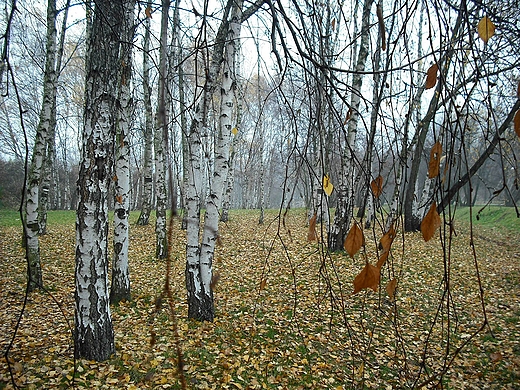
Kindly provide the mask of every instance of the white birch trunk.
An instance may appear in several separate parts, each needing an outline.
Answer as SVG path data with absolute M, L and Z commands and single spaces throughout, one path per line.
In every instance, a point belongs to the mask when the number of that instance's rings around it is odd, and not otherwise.
M 150 43 L 150 19 L 147 17 L 144 23 L 145 30 L 143 44 L 143 99 L 145 111 L 144 147 L 143 166 L 142 198 L 141 209 L 137 224 L 142 226 L 148 224 L 153 202 L 153 169 L 154 167 L 153 152 L 154 129 L 151 98 L 150 73 L 150 61 L 149 57 Z M 147 3 L 151 8 L 151 0 Z
M 41 193 L 40 189 L 44 167 L 47 141 L 50 133 L 55 133 L 51 128 L 55 123 L 53 119 L 53 111 L 56 106 L 56 72 L 55 68 L 56 52 L 56 39 L 57 33 L 55 24 L 56 12 L 56 0 L 49 0 L 47 6 L 47 28 L 46 61 L 45 67 L 43 101 L 36 135 L 28 178 L 25 208 L 25 230 L 28 265 L 27 273 L 28 277 L 28 290 L 32 291 L 43 286 L 43 280 L 41 267 L 39 242 L 40 224 L 39 210 Z
M 202 105 L 197 107 L 190 134 L 190 159 L 191 165 L 187 195 L 187 256 L 186 279 L 188 295 L 188 317 L 212 322 L 214 318 L 214 306 L 211 282 L 213 274 L 213 259 L 218 230 L 219 213 L 228 172 L 233 110 L 234 67 L 236 42 L 240 37 L 240 25 L 242 1 L 238 1 L 234 5 L 230 22 L 225 31 L 226 23 L 222 25 L 217 35 L 214 55 L 207 76 Z M 221 107 L 219 127 L 215 152 L 215 168 L 211 178 L 210 193 L 207 200 L 202 239 L 199 247 L 200 205 L 201 149 L 200 136 L 211 97 L 211 92 L 214 88 L 220 68 L 219 58 L 223 55 L 225 47 L 224 68 L 221 89 Z
M 130 300 L 131 296 L 130 289 L 129 264 L 128 254 L 129 246 L 129 219 L 130 197 L 130 167 L 129 136 L 131 129 L 133 104 L 131 87 L 132 69 L 132 47 L 134 35 L 134 1 L 126 1 L 125 6 L 123 40 L 120 57 L 121 69 L 120 74 L 118 119 L 116 131 L 115 190 L 114 231 L 113 245 L 115 250 L 112 265 L 112 280 L 110 292 L 110 303 L 118 303 L 123 300 Z
M 113 177 L 113 148 L 116 119 L 116 110 L 119 58 L 119 46 L 121 39 L 121 23 L 123 19 L 123 0 L 113 1 L 104 0 L 96 2 L 92 31 L 88 40 L 85 93 L 85 104 L 82 153 L 78 183 L 79 199 L 77 211 L 76 234 L 75 303 L 75 356 L 98 361 L 106 360 L 115 352 L 114 335 L 109 304 L 108 279 L 108 190 Z

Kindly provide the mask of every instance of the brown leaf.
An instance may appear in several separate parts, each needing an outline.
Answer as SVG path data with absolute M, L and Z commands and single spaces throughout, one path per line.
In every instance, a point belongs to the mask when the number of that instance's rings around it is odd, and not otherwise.
M 260 290 L 261 290 L 265 289 L 267 282 L 266 278 L 262 278 L 261 282 L 260 283 Z
M 371 188 L 373 195 L 378 199 L 382 192 L 383 178 L 380 174 L 378 177 L 374 179 L 371 183 Z
M 211 290 L 213 290 L 219 281 L 221 277 L 220 278 L 220 273 L 216 272 L 212 275 L 212 276 L 211 280 L 210 285 Z
M 518 82 L 517 93 L 517 98 L 520 98 L 520 81 Z
M 383 268 L 382 267 L 386 262 L 389 256 L 389 251 L 384 251 L 386 252 L 383 252 L 378 261 L 376 265 L 377 268 L 379 269 Z
M 520 136 L 520 110 L 517 110 L 517 111 L 514 117 L 514 129 L 519 138 Z
M 310 220 L 309 220 L 308 239 L 309 242 L 313 241 L 317 241 L 316 228 L 317 215 L 316 212 Z
M 331 22 L 332 31 L 333 29 L 334 31 L 336 23 L 336 19 L 334 17 Z
M 382 10 L 382 7 L 379 5 L 377 5 L 376 10 L 381 39 L 381 47 L 382 51 L 386 51 L 386 35 L 384 21 Z
M 433 88 L 436 84 L 437 83 L 437 79 L 438 65 L 435 63 L 428 69 L 425 87 L 427 89 Z
M 145 9 L 145 14 L 147 18 L 151 19 L 152 17 L 152 9 L 150 6 Z
M 382 237 L 380 241 L 380 246 L 383 252 L 388 252 L 394 239 L 396 236 L 396 232 L 393 224 L 392 224 L 389 229 Z
M 350 107 L 347 113 L 344 123 L 345 125 L 348 122 L 352 115 L 352 108 Z
M 367 263 L 363 269 L 355 278 L 353 282 L 354 284 L 354 294 L 355 294 L 365 288 L 371 288 L 375 292 L 378 288 L 380 276 L 380 270 L 376 267 L 369 263 Z
M 426 242 L 430 240 L 434 235 L 436 231 L 441 225 L 441 220 L 439 215 L 436 209 L 436 202 L 434 201 L 431 206 L 429 211 L 423 219 L 421 223 L 421 230 L 423 237 Z
M 436 142 L 433 146 L 430 153 L 430 159 L 428 169 L 428 176 L 430 179 L 438 176 L 439 174 L 440 168 L 440 164 L 442 152 L 442 145 L 440 142 Z
M 490 356 L 491 361 L 495 363 L 500 361 L 504 358 L 503 357 L 501 353 L 502 352 L 494 352 L 496 353 L 491 353 Z
M 386 290 L 391 300 L 394 300 L 394 296 L 397 284 L 397 279 L 393 278 L 395 279 L 390 280 L 387 285 L 386 288 Z
M 365 240 L 363 232 L 359 227 L 357 223 L 354 222 L 345 240 L 344 244 L 344 248 L 351 257 L 353 257 L 365 243 Z
M 486 43 L 487 43 L 490 38 L 495 34 L 495 26 L 491 20 L 486 16 L 484 16 L 479 22 L 477 28 L 478 34 L 481 39 Z
M 115 198 L 116 200 L 119 204 L 123 204 L 123 196 L 121 195 L 117 195 Z

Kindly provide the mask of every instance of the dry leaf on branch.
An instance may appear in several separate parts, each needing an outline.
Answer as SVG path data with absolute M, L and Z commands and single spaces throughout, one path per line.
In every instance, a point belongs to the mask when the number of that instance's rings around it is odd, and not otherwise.
M 378 177 L 374 179 L 371 183 L 371 189 L 373 194 L 375 198 L 379 198 L 382 192 L 383 178 L 380 174 Z
M 152 17 L 152 9 L 151 7 L 147 7 L 145 10 L 145 14 L 147 18 L 151 19 Z
M 436 208 L 436 202 L 434 201 L 431 206 L 430 209 L 423 219 L 421 223 L 421 230 L 423 237 L 426 242 L 430 240 L 434 235 L 436 231 L 441 225 L 441 220 Z
M 391 300 L 394 300 L 395 292 L 397 284 L 397 279 L 393 278 L 395 279 L 390 280 L 387 285 L 386 288 L 386 290 Z
M 323 178 L 323 188 L 326 194 L 329 196 L 331 195 L 334 188 L 334 187 L 329 178 L 326 174 Z
M 361 272 L 356 276 L 353 282 L 354 284 L 354 294 L 355 294 L 365 288 L 371 288 L 376 293 L 379 283 L 380 275 L 380 271 L 378 268 L 367 262 L 365 266 Z
M 428 176 L 430 179 L 438 176 L 440 171 L 440 163 L 442 152 L 442 145 L 440 142 L 436 142 L 433 146 L 430 153 L 430 159 L 428 169 Z
M 357 223 L 354 222 L 345 240 L 344 244 L 344 248 L 351 257 L 353 257 L 365 243 L 365 240 L 363 232 L 359 227 Z
M 309 220 L 308 239 L 309 242 L 313 241 L 317 241 L 316 228 L 317 216 L 316 212 L 310 220 Z
M 376 267 L 379 269 L 383 268 L 382 267 L 386 262 L 389 256 L 389 251 L 386 251 L 382 253 L 382 254 L 379 258 L 378 263 L 377 261 Z
M 514 118 L 514 129 L 519 138 L 520 136 L 520 110 L 518 110 L 515 115 Z
M 486 43 L 487 43 L 490 38 L 495 34 L 495 26 L 491 20 L 486 16 L 484 16 L 479 22 L 477 28 L 479 37 Z
M 380 241 L 380 248 L 382 249 L 383 253 L 389 251 L 392 243 L 395 237 L 396 237 L 396 233 L 393 223 L 388 230 L 382 237 Z
M 437 79 L 438 65 L 435 63 L 428 69 L 425 87 L 426 89 L 430 89 L 434 87 L 437 83 Z

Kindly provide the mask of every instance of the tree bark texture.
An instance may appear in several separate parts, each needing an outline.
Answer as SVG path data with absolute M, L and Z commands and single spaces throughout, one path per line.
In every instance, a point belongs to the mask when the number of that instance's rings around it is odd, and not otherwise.
M 95 3 L 92 32 L 87 42 L 85 105 L 81 163 L 78 183 L 79 199 L 77 211 L 76 234 L 75 305 L 75 329 L 74 336 L 76 357 L 99 361 L 106 360 L 115 352 L 114 335 L 109 304 L 108 279 L 108 196 L 110 183 L 113 179 L 113 164 L 115 127 L 117 119 L 117 88 L 120 64 L 119 49 L 124 11 L 124 1 L 103 0 Z
M 56 56 L 56 46 L 57 32 L 55 24 L 56 18 L 56 0 L 49 0 L 47 6 L 47 24 L 46 61 L 45 66 L 43 99 L 28 177 L 26 201 L 25 205 L 26 247 L 28 262 L 28 274 L 29 292 L 43 286 L 43 280 L 41 267 L 39 242 L 40 222 L 39 212 L 40 206 L 40 192 L 49 134 L 54 135 L 54 129 L 50 128 L 55 124 L 56 96 L 56 83 L 57 79 L 55 66 Z
M 121 301 L 131 299 L 128 252 L 129 248 L 129 220 L 130 198 L 130 163 L 129 136 L 131 129 L 133 105 L 131 85 L 132 73 L 132 47 L 134 35 L 134 0 L 125 2 L 122 38 L 120 53 L 120 65 L 118 111 L 115 148 L 116 157 L 115 164 L 115 199 L 114 222 L 114 236 L 113 240 L 114 254 L 112 265 L 112 274 L 110 294 L 110 303 L 117 303 Z

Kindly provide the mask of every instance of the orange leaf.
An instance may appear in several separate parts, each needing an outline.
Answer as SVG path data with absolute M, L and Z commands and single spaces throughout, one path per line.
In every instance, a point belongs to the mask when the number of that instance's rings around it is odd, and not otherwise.
M 260 286 L 260 290 L 261 290 L 265 289 L 267 281 L 266 278 L 263 278 L 261 281 Z
M 363 269 L 355 278 L 353 282 L 354 284 L 354 294 L 355 294 L 365 288 L 370 288 L 374 291 L 378 291 L 377 290 L 379 284 L 380 274 L 380 270 L 376 267 L 369 263 L 367 263 Z
M 382 192 L 383 178 L 380 174 L 378 177 L 371 182 L 371 188 L 372 192 L 377 199 L 378 199 Z
M 397 284 L 397 279 L 393 279 L 389 281 L 386 287 L 386 290 L 391 300 L 393 300 Z
M 344 248 L 351 257 L 353 257 L 365 243 L 365 240 L 363 232 L 359 227 L 357 223 L 354 222 L 345 240 L 344 244 Z
M 123 196 L 121 195 L 117 195 L 116 197 L 116 201 L 120 204 L 124 203 L 123 202 Z
M 383 268 L 382 267 L 386 262 L 389 256 L 390 251 L 386 251 L 384 252 L 383 252 L 378 261 L 376 265 L 377 268 L 379 269 Z
M 383 252 L 388 252 L 395 237 L 396 237 L 396 233 L 393 224 L 392 224 L 388 231 L 384 234 L 380 241 L 380 246 Z
M 152 17 L 152 9 L 150 6 L 145 9 L 145 14 L 147 18 L 151 19 Z
M 317 214 L 315 213 L 311 219 L 309 221 L 308 240 L 309 242 L 313 241 L 317 241 L 316 228 Z
M 517 110 L 517 111 L 514 117 L 514 129 L 519 138 L 520 136 L 520 110 Z
M 425 87 L 427 89 L 433 88 L 436 84 L 437 83 L 437 79 L 438 65 L 435 63 L 428 69 Z
M 345 125 L 348 122 L 352 115 L 352 108 L 350 107 L 347 113 L 344 123 Z
M 490 38 L 495 34 L 495 26 L 491 20 L 486 16 L 484 16 L 479 22 L 477 28 L 478 34 L 481 39 L 486 43 L 487 43 Z
M 434 235 L 436 231 L 441 225 L 441 220 L 439 215 L 436 209 L 436 202 L 433 202 L 428 212 L 421 222 L 421 230 L 423 237 L 426 242 L 430 240 Z
M 440 163 L 442 151 L 442 146 L 440 142 L 436 142 L 433 146 L 430 153 L 430 158 L 428 170 L 428 176 L 430 179 L 438 176 L 439 175 L 440 167 Z

